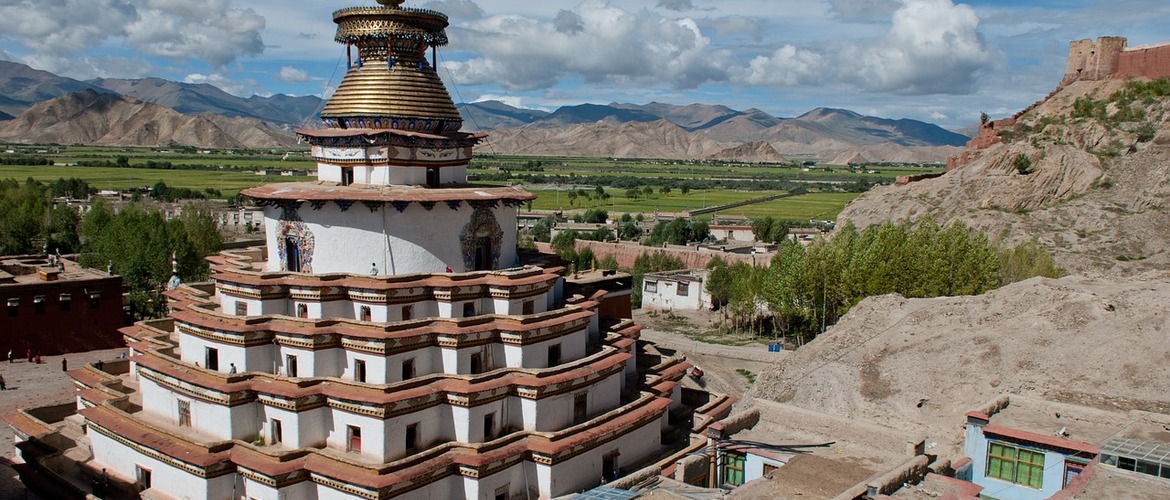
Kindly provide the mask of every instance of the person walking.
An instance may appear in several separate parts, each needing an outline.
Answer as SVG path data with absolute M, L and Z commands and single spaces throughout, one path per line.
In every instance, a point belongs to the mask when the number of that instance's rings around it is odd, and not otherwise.
M 14 362 L 14 352 L 11 348 L 8 352 L 8 359 L 10 363 Z
M 6 382 L 3 376 L 4 375 L 0 375 L 0 391 L 6 390 Z

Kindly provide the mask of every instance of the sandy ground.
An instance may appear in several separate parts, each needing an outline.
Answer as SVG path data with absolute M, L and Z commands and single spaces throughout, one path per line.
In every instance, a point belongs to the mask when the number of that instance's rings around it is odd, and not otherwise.
M 847 314 L 840 323 L 760 376 L 754 395 L 842 418 L 863 420 L 927 437 L 929 451 L 951 459 L 960 451 L 964 413 L 1002 393 L 1118 411 L 1138 410 L 1170 414 L 1170 317 L 1164 305 L 1170 294 L 1170 278 L 1159 275 L 1125 282 L 1071 277 L 1055 280 L 1036 278 L 978 296 L 909 300 L 896 295 L 868 298 Z
M 66 360 L 70 369 L 100 360 L 113 359 L 126 352 L 126 348 L 120 348 L 57 356 L 44 357 L 42 364 L 29 363 L 25 360 L 19 359 L 12 363 L 5 361 L 0 362 L 0 372 L 6 381 L 8 390 L 0 392 L 0 415 L 12 413 L 19 409 L 65 403 L 73 399 L 73 387 L 71 379 L 62 371 L 62 359 Z M 14 458 L 14 437 L 11 428 L 5 424 L 0 426 L 0 500 L 35 498 L 32 494 L 27 494 L 23 485 L 17 478 L 14 470 L 8 466 L 6 461 Z

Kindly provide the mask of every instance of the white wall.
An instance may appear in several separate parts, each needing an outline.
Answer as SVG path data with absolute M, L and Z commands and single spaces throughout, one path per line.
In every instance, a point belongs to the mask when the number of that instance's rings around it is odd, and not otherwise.
M 697 310 L 709 308 L 710 304 L 708 295 L 704 289 L 704 282 L 694 281 L 682 281 L 688 284 L 688 295 L 678 295 L 679 282 L 667 279 L 657 279 L 657 291 L 652 292 L 646 291 L 646 284 L 652 282 L 648 279 L 643 285 L 643 306 L 649 308 L 667 310 Z
M 231 498 L 233 494 L 233 486 L 236 480 L 235 473 L 208 480 L 199 477 L 142 454 L 131 448 L 109 438 L 95 430 L 88 433 L 95 459 L 94 467 L 109 469 L 108 473 L 116 479 L 132 482 L 136 479 L 136 466 L 139 465 L 151 471 L 152 489 L 163 492 L 169 496 L 182 499 L 211 498 Z
M 368 275 L 372 264 L 377 264 L 379 274 L 442 273 L 449 267 L 458 273 L 465 270 L 460 239 L 475 210 L 465 202 L 458 210 L 452 210 L 444 203 L 437 203 L 430 212 L 417 203 L 413 203 L 402 213 L 388 204 L 373 213 L 361 202 L 355 203 L 344 212 L 334 203 L 327 203 L 318 211 L 305 204 L 297 212 L 314 236 L 314 252 L 311 259 L 312 272 L 319 274 L 341 272 Z M 517 266 L 515 225 L 516 209 L 501 205 L 492 211 L 503 232 L 500 248 L 499 269 Z M 280 228 L 281 208 L 265 207 L 265 218 L 268 260 L 267 269 L 271 271 L 283 270 L 277 240 Z

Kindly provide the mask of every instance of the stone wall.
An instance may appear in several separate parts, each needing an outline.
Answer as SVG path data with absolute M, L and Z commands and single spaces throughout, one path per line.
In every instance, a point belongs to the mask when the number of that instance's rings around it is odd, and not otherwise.
M 1127 48 L 1127 39 L 1123 37 L 1107 37 L 1098 37 L 1095 43 L 1092 39 L 1077 40 L 1070 43 L 1063 85 L 1076 81 L 1095 81 L 1116 78 L 1155 78 L 1170 77 L 1170 43 L 1139 47 Z
M 676 247 L 664 248 L 644 246 L 635 244 L 613 243 L 584 240 L 576 240 L 576 246 L 577 252 L 587 248 L 591 249 L 598 261 L 608 256 L 613 256 L 621 268 L 632 268 L 637 257 L 645 253 L 664 252 L 681 260 L 686 268 L 691 269 L 704 268 L 717 255 L 729 264 L 744 262 L 759 267 L 769 266 L 772 254 L 757 254 L 753 255 L 725 253 L 700 253 L 693 247 Z M 549 244 L 537 242 L 536 246 L 538 251 L 545 253 L 553 253 Z

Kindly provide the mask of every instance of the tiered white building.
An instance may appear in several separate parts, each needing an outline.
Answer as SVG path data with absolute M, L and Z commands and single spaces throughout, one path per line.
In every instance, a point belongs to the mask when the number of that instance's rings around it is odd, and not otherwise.
M 622 296 L 622 289 L 565 297 L 564 268 L 523 265 L 517 256 L 515 231 L 517 207 L 534 196 L 518 188 L 469 186 L 466 169 L 479 136 L 458 132 L 462 120 L 427 57 L 427 49 L 446 43 L 444 14 L 400 7 L 401 0 L 379 0 L 382 5 L 336 11 L 337 38 L 351 55 L 349 71 L 321 115 L 331 128 L 301 132 L 319 165 L 317 182 L 271 184 L 243 192 L 265 207 L 266 247 L 225 253 L 212 258 L 212 283 L 181 286 L 169 293 L 174 311 L 167 320 L 140 323 L 124 330 L 132 352 L 124 384 L 87 369 L 73 372 L 93 458 L 84 464 L 155 498 L 263 499 L 366 498 L 547 498 L 588 489 L 659 458 L 671 408 L 679 408 L 685 364 L 669 361 L 650 371 L 636 367 L 639 326 L 604 314 L 606 297 Z

